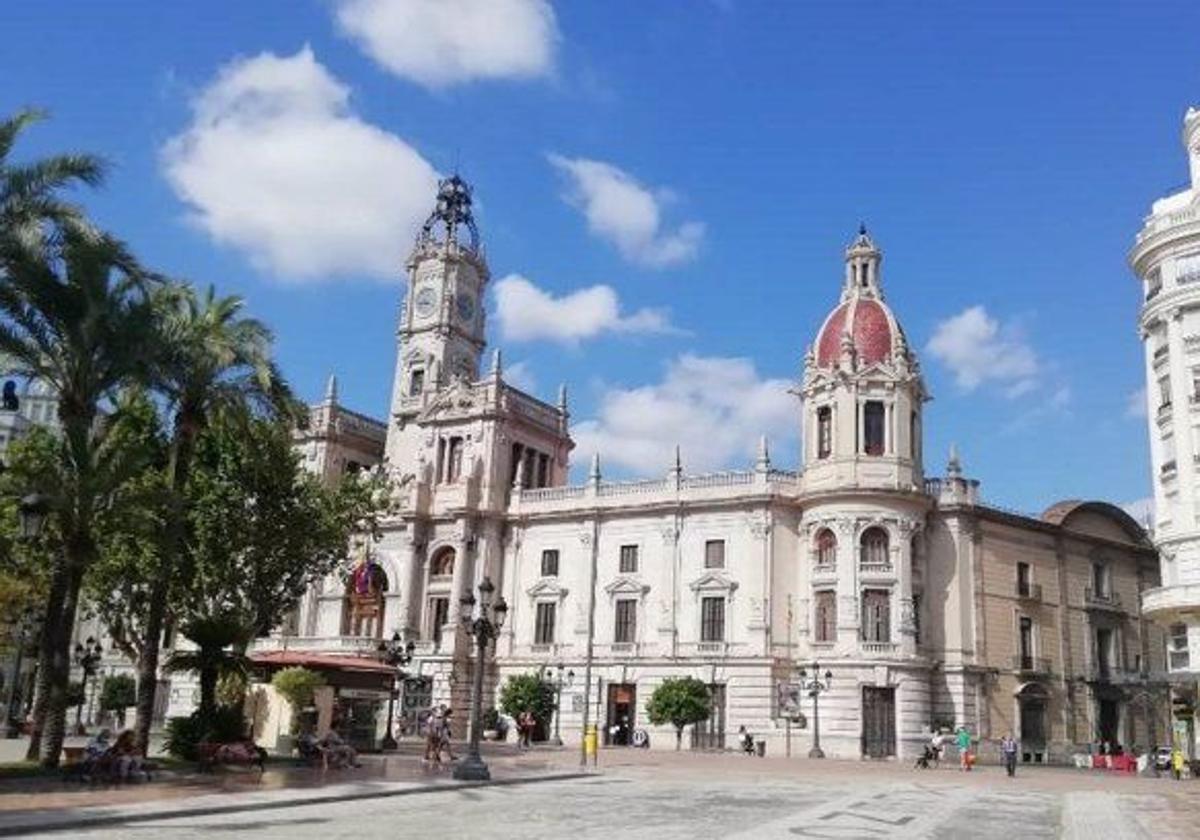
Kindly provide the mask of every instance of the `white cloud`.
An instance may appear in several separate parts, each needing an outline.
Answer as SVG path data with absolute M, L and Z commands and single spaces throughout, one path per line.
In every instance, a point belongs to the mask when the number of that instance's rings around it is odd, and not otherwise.
M 554 12 L 548 0 L 335 0 L 337 24 L 342 33 L 355 42 L 369 57 L 391 73 L 430 88 L 442 88 L 479 79 L 524 78 L 543 76 L 552 71 L 559 34 Z
M 1132 418 L 1145 418 L 1147 415 L 1147 392 L 1144 386 L 1129 394 L 1127 399 L 1126 416 Z
M 160 150 L 164 173 L 179 198 L 188 205 L 191 219 L 218 242 L 245 252 L 258 268 L 294 279 L 320 278 L 338 274 L 362 274 L 392 278 L 400 277 L 404 247 L 434 203 L 437 172 L 415 149 L 400 138 L 360 119 L 349 107 L 350 89 L 329 73 L 306 46 L 290 57 L 267 53 L 231 61 L 193 98 L 191 123 Z
M 619 466 L 637 474 L 661 475 L 669 465 L 675 444 L 681 446 L 685 470 L 695 472 L 731 466 L 745 466 L 754 456 L 760 434 L 776 441 L 790 441 L 797 433 L 799 402 L 787 391 L 792 384 L 786 379 L 760 379 L 752 361 L 742 358 L 702 357 L 685 353 L 668 364 L 664 379 L 658 384 L 630 388 L 616 387 L 606 389 L 600 400 L 597 417 L 577 423 L 571 430 L 577 446 L 572 458 L 577 464 L 588 464 L 593 453 L 599 453 L 603 463 Z
M 504 339 L 511 341 L 525 341 L 544 339 L 565 343 L 572 343 L 606 333 L 677 333 L 665 312 L 657 309 L 642 309 L 630 314 L 622 314 L 617 293 L 608 285 L 598 285 L 582 289 L 557 298 L 520 275 L 509 274 L 496 283 L 495 293 L 500 329 Z
M 1073 394 L 1069 385 L 1059 385 L 1044 398 L 1033 404 L 1008 422 L 1001 429 L 1002 434 L 1014 434 L 1029 430 L 1051 420 L 1070 417 Z
M 503 379 L 509 384 L 528 394 L 535 394 L 537 383 L 529 362 L 523 360 L 503 367 Z
M 1030 392 L 1037 387 L 1040 367 L 1036 353 L 1014 325 L 1001 326 L 997 320 L 990 317 L 983 306 L 977 304 L 939 323 L 927 345 L 927 351 L 951 370 L 959 387 L 965 391 L 972 391 L 986 383 L 994 383 L 1002 388 L 1007 396 L 1014 397 Z
M 582 211 L 592 233 L 613 243 L 625 259 L 633 263 L 657 268 L 680 264 L 696 257 L 706 229 L 701 222 L 691 221 L 683 223 L 673 230 L 664 229 L 661 210 L 673 197 L 669 190 L 651 191 L 626 172 L 609 163 L 581 158 L 570 159 L 553 153 L 548 160 L 571 179 L 571 188 L 566 200 Z

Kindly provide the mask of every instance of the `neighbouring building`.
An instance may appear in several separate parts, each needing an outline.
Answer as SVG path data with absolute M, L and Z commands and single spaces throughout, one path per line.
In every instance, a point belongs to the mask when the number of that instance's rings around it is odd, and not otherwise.
M 1186 188 L 1154 202 L 1129 256 L 1131 267 L 1143 285 L 1144 297 L 1138 327 L 1145 348 L 1146 392 L 1155 510 L 1155 537 L 1160 552 L 1162 585 L 1143 594 L 1142 609 L 1166 630 L 1168 676 L 1171 681 L 1178 741 L 1185 745 L 1192 758 L 1200 757 L 1197 711 L 1200 685 L 1200 420 L 1200 110 L 1191 107 L 1185 115 L 1182 140 L 1190 162 L 1190 183 Z
M 721 747 L 743 725 L 781 752 L 788 731 L 803 747 L 811 731 L 784 726 L 776 690 L 803 666 L 832 672 L 832 689 L 821 698 L 821 741 L 836 756 L 907 757 L 919 752 L 934 727 L 965 725 L 990 749 L 1008 731 L 1020 737 L 1026 761 L 1053 761 L 1100 739 L 1149 747 L 1165 734 L 1164 695 L 1149 677 L 1163 670 L 1163 634 L 1140 617 L 1139 598 L 1159 583 L 1158 557 L 1144 530 L 1122 510 L 1103 502 L 1067 501 L 1033 517 L 987 505 L 953 453 L 942 477 L 926 477 L 922 414 L 929 399 L 916 355 L 883 295 L 882 253 L 864 228 L 847 249 L 839 296 L 806 355 L 797 388 L 803 452 L 800 471 L 777 468 L 763 439 L 755 463 L 742 470 L 697 475 L 685 471 L 686 452 L 664 453 L 661 477 L 629 482 L 605 481 L 597 457 L 584 484 L 569 485 L 570 430 L 565 388 L 552 405 L 507 384 L 498 352 L 486 371 L 484 294 L 490 276 L 472 216 L 470 188 L 457 176 L 441 182 L 437 205 L 408 260 L 391 407 L 384 423 L 342 409 L 332 388 L 296 441 L 310 468 L 331 481 L 354 465 L 382 470 L 392 481 L 395 508 L 378 543 L 357 542 L 346 568 L 315 587 L 283 631 L 256 643 L 253 654 L 264 675 L 286 664 L 307 664 L 325 672 L 333 689 L 321 717 L 342 714 L 365 746 L 384 728 L 390 675 L 375 659 L 379 641 L 396 633 L 416 646 L 398 715 L 409 725 L 433 703 L 451 703 L 464 721 L 474 656 L 460 621 L 460 599 L 488 576 L 507 600 L 510 617 L 485 667 L 488 703 L 505 678 L 561 664 L 574 678 L 564 687 L 561 727 L 565 740 L 578 740 L 585 707 L 609 743 L 625 743 L 643 727 L 657 746 L 674 742 L 667 731 L 648 726 L 645 708 L 653 689 L 669 676 L 695 676 L 711 686 L 713 715 L 690 734 L 694 747 Z M 582 682 L 589 649 L 595 678 Z

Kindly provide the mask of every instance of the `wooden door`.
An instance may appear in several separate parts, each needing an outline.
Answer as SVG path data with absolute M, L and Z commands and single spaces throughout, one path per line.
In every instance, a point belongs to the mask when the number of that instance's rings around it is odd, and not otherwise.
M 862 745 L 863 755 L 873 758 L 882 758 L 894 756 L 896 752 L 895 721 L 895 689 L 890 687 L 881 687 L 863 686 L 862 721 Z

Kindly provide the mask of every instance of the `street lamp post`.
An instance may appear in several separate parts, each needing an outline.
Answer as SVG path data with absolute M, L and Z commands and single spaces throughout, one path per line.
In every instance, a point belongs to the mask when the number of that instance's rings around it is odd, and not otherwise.
M 487 576 L 477 586 L 480 594 L 478 616 L 474 617 L 476 601 L 470 593 L 460 599 L 461 620 L 465 629 L 474 638 L 476 646 L 476 658 L 470 714 L 470 737 L 467 755 L 455 765 L 452 776 L 457 780 L 485 781 L 490 779 L 490 773 L 479 752 L 481 710 L 485 661 L 488 643 L 497 638 L 506 618 L 508 608 L 503 596 L 499 597 L 493 606 L 491 599 L 496 587 Z
M 824 758 L 825 755 L 820 746 L 819 711 L 819 698 L 820 694 L 830 689 L 832 674 L 828 669 L 821 676 L 818 663 L 814 662 L 812 666 L 812 678 L 808 677 L 806 669 L 801 668 L 798 673 L 801 691 L 806 691 L 813 700 L 813 745 L 808 754 L 809 758 Z
M 381 750 L 396 750 L 397 743 L 393 733 L 394 709 L 400 685 L 407 676 L 403 668 L 411 663 L 416 644 L 411 640 L 403 644 L 399 632 L 394 632 L 391 639 L 387 641 L 380 641 L 377 648 L 377 656 L 383 662 L 393 667 L 392 684 L 389 695 L 387 730 L 381 742 Z
M 19 691 L 21 668 L 24 651 L 38 624 L 38 616 L 36 610 L 28 606 L 15 623 L 13 635 L 15 649 L 14 656 L 14 664 L 10 683 L 6 708 L 5 739 L 14 739 L 20 736 L 21 724 L 19 711 L 22 701 Z
M 83 673 L 81 701 L 77 708 L 76 723 L 76 731 L 79 732 L 83 729 L 81 720 L 83 707 L 86 702 L 88 683 L 96 672 L 103 652 L 101 644 L 94 637 L 89 636 L 84 643 L 76 643 L 74 650 L 74 663 L 81 668 Z
M 554 722 L 554 733 L 552 743 L 557 746 L 563 746 L 560 733 L 561 705 L 562 690 L 564 686 L 572 687 L 575 675 L 573 670 L 567 670 L 564 677 L 564 666 L 561 662 L 552 667 L 555 673 L 555 678 L 552 684 L 555 689 Z M 552 669 L 550 665 L 542 665 L 540 677 L 543 682 L 549 682 L 548 677 Z

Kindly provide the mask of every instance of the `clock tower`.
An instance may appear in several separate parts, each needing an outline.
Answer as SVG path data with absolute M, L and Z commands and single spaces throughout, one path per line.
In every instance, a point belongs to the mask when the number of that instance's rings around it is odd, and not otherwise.
M 409 284 L 398 331 L 400 354 L 394 396 L 415 396 L 442 388 L 458 377 L 472 382 L 478 378 L 482 351 L 485 345 L 482 297 L 489 275 L 473 216 L 471 187 L 456 175 L 440 181 L 436 206 L 422 228 L 406 266 Z

